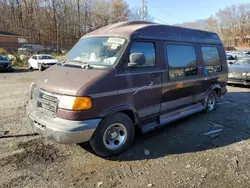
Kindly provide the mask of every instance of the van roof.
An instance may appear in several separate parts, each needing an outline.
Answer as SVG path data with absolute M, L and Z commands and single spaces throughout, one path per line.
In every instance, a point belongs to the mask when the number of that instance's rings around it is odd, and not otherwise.
M 89 33 L 83 37 L 104 36 L 110 36 L 123 37 L 129 39 L 146 39 L 165 40 L 169 41 L 188 42 L 196 43 L 213 44 L 218 44 L 223 45 L 218 35 L 215 33 L 200 30 L 178 27 L 176 26 L 164 25 L 151 22 L 141 21 L 125 21 L 127 22 L 122 22 L 106 26 Z

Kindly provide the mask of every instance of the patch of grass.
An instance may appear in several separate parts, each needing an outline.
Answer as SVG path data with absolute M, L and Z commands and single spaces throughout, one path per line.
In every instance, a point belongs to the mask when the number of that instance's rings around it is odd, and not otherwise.
M 8 51 L 3 48 L 0 48 L 0 54 L 7 55 L 8 53 Z
M 65 59 L 65 55 L 54 55 L 53 57 L 59 61 L 63 61 Z
M 28 66 L 28 57 L 24 56 L 25 57 L 21 57 L 21 55 L 17 54 L 8 54 L 9 59 L 12 61 L 12 65 L 16 67 L 25 68 L 29 67 Z

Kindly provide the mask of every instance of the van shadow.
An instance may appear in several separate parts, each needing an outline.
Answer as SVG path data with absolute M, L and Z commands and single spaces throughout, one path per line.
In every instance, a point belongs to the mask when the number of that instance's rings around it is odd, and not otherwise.
M 249 115 L 250 109 L 250 89 L 246 92 L 229 92 L 225 98 L 220 102 L 215 111 L 210 113 L 202 112 L 180 120 L 145 134 L 136 134 L 132 147 L 123 153 L 117 156 L 106 158 L 107 160 L 116 161 L 131 161 L 160 158 L 172 154 L 181 154 L 193 152 L 198 152 L 208 150 L 233 144 L 243 140 L 246 140 L 250 138 L 250 119 Z M 208 135 L 203 135 L 213 130 L 222 130 L 217 133 Z M 92 150 L 88 147 L 84 147 L 89 151 Z

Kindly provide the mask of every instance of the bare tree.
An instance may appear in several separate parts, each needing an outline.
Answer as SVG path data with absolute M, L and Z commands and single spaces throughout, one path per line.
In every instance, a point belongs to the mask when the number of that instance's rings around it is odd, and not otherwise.
M 137 8 L 131 10 L 125 0 L 0 0 L 0 12 L 2 13 L 0 17 L 0 30 L 20 34 L 28 37 L 30 42 L 46 44 L 71 44 L 76 42 L 80 37 L 86 33 L 106 25 L 127 20 L 142 20 L 152 21 L 153 17 L 145 10 L 143 12 L 143 16 L 141 16 L 142 11 Z M 193 22 L 178 24 L 179 26 L 195 28 L 219 33 L 225 45 L 235 46 L 236 45 L 250 45 L 250 40 L 246 37 L 250 35 L 250 3 L 245 4 L 240 4 L 231 6 L 219 11 L 216 15 L 203 20 L 197 20 Z
M 0 16 L 0 30 L 21 34 L 29 38 L 30 42 L 46 44 L 55 44 L 58 42 L 61 44 L 74 43 L 83 35 L 88 32 L 101 27 L 105 25 L 121 21 L 128 20 L 129 9 L 127 3 L 122 0 L 114 0 L 110 1 L 106 0 L 0 0 L 0 12 L 4 14 Z
M 188 27 L 192 28 L 205 30 L 209 31 L 216 32 L 219 34 L 223 41 L 224 45 L 229 46 L 233 46 L 250 45 L 250 40 L 246 37 L 250 35 L 250 3 L 247 4 L 245 4 L 233 5 L 224 9 L 220 10 L 216 15 L 216 17 L 211 16 L 210 18 L 203 20 L 198 20 L 194 22 L 193 22 L 178 24 L 179 26 Z

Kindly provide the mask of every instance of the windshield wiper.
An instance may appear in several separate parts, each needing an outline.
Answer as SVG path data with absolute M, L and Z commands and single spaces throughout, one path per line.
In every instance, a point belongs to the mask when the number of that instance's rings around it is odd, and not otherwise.
M 64 61 L 66 62 L 62 65 L 72 64 L 70 65 L 75 65 L 79 66 L 84 69 L 86 68 L 91 69 L 94 67 L 92 66 L 87 62 L 79 60 L 71 60 L 69 61 Z

